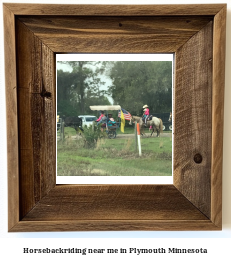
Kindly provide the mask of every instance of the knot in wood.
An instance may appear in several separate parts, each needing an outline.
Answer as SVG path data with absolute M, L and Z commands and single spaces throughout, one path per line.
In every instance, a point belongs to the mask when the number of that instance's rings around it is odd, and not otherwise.
M 51 93 L 44 90 L 40 93 L 41 97 L 51 99 Z
M 194 155 L 194 162 L 198 164 L 200 164 L 202 161 L 202 155 L 198 153 Z

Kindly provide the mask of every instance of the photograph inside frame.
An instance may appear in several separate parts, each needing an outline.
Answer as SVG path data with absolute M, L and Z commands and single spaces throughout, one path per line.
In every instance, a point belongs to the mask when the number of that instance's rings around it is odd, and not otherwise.
M 87 183 L 117 183 L 118 179 L 123 183 L 172 183 L 173 147 L 173 74 L 174 54 L 168 54 L 113 54 L 109 55 L 97 54 L 91 55 L 69 54 L 56 54 L 56 75 L 57 103 L 56 107 L 57 115 L 57 160 L 56 168 L 57 172 L 56 179 L 56 184 L 72 183 L 76 184 Z

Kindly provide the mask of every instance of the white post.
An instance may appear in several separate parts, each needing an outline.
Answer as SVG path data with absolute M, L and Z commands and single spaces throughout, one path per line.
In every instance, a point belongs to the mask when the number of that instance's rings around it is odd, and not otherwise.
M 137 124 L 137 135 L 138 141 L 139 155 L 140 157 L 142 154 L 141 149 L 140 136 L 140 127 L 138 122 Z
M 137 152 L 137 122 L 135 122 L 135 152 Z

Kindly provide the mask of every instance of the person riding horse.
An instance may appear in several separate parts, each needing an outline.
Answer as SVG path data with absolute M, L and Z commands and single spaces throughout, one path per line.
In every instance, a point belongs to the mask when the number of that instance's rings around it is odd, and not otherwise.
M 151 137 L 155 130 L 157 133 L 157 137 L 159 137 L 161 132 L 163 132 L 163 123 L 161 119 L 153 116 L 151 114 L 152 119 L 148 121 L 147 122 L 147 127 L 152 126 L 152 130 Z M 140 127 L 140 133 L 145 135 L 144 131 L 143 130 L 143 126 L 144 126 L 143 122 L 142 117 L 138 116 L 133 116 L 132 114 L 130 121 L 130 125 L 135 122 L 139 123 Z
M 146 128 L 147 123 L 147 119 L 149 116 L 149 109 L 148 105 L 144 105 L 144 107 L 143 105 L 144 111 L 142 119 L 144 121 L 144 125 Z

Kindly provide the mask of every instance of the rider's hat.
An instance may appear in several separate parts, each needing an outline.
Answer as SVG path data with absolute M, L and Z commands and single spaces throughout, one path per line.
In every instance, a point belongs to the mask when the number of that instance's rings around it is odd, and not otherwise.
M 149 105 L 144 105 L 143 108 L 147 108 L 148 106 Z

